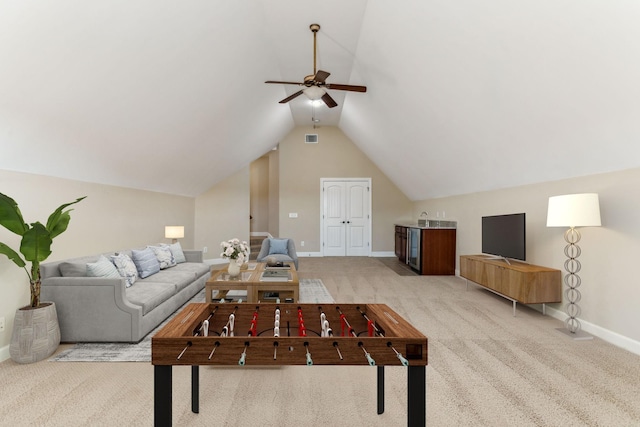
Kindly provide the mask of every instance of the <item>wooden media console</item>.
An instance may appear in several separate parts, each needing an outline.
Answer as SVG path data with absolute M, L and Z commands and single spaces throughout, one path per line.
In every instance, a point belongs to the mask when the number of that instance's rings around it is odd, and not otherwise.
M 335 366 L 368 365 L 377 367 L 378 415 L 384 412 L 384 366 L 403 366 L 407 368 L 408 386 L 407 390 L 408 426 L 424 426 L 426 419 L 426 392 L 427 338 L 399 315 L 384 304 L 367 304 L 225 303 L 191 303 L 152 338 L 152 363 L 154 367 L 154 413 L 155 425 L 171 425 L 172 413 L 172 365 L 187 365 L 192 367 L 192 412 L 199 413 L 199 365 L 279 366 L 286 365 L 331 365 Z
M 503 259 L 499 259 L 486 255 L 466 255 L 460 257 L 460 276 L 470 281 L 474 282 L 499 295 L 513 302 L 513 315 L 515 316 L 517 302 L 524 304 L 543 304 L 543 314 L 545 309 L 544 304 L 562 302 L 562 282 L 560 270 L 529 264 L 512 260 L 508 263 Z

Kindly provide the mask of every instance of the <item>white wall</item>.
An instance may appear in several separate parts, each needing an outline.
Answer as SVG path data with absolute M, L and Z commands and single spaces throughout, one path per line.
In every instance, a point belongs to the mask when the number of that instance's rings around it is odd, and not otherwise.
M 565 194 L 593 192 L 599 193 L 602 222 L 602 227 L 582 228 L 580 241 L 582 270 L 580 270 L 582 299 L 580 303 L 584 329 L 592 333 L 640 354 L 640 311 L 637 306 L 640 299 L 640 288 L 634 268 L 640 249 L 640 199 L 637 195 L 640 187 L 640 168 L 623 171 L 499 190 L 417 202 L 414 206 L 414 219 L 423 211 L 428 211 L 431 218 L 438 216 L 458 221 L 457 240 L 457 255 L 481 253 L 481 216 L 525 212 L 527 216 L 527 261 L 531 263 L 564 270 L 564 228 L 546 228 L 546 218 L 548 197 Z M 551 314 L 564 319 L 562 304 L 552 304 Z
M 66 232 L 54 239 L 50 261 L 135 247 L 139 247 L 160 242 L 169 242 L 164 236 L 164 225 L 185 225 L 185 238 L 180 240 L 184 249 L 193 247 L 194 225 L 194 198 L 82 182 L 0 170 L 0 191 L 16 200 L 26 222 L 46 222 L 50 214 L 59 206 L 82 196 L 88 197 L 72 207 L 70 226 Z M 27 274 L 2 254 L 0 260 L 0 315 L 6 318 L 5 332 L 0 334 L 0 361 L 10 343 L 15 310 L 30 303 Z M 0 240 L 15 249 L 19 247 L 19 237 L 0 226 Z

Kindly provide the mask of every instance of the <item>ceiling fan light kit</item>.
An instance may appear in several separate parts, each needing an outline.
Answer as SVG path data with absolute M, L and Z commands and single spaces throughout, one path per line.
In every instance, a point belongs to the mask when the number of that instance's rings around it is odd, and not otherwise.
M 322 97 L 326 92 L 325 90 L 317 86 L 310 86 L 310 87 L 303 89 L 303 93 L 311 100 L 315 101 L 316 100 L 320 100 Z
M 304 93 L 310 100 L 322 100 L 330 109 L 338 105 L 334 99 L 328 94 L 327 89 L 348 91 L 365 93 L 367 89 L 366 86 L 362 86 L 342 84 L 330 84 L 326 83 L 326 79 L 330 76 L 329 72 L 316 69 L 316 36 L 320 28 L 320 24 L 310 24 L 310 30 L 312 31 L 314 39 L 314 54 L 313 74 L 306 76 L 302 82 L 276 81 L 266 81 L 267 84 L 286 84 L 304 86 L 305 88 L 300 90 L 278 102 L 284 104 L 296 98 Z

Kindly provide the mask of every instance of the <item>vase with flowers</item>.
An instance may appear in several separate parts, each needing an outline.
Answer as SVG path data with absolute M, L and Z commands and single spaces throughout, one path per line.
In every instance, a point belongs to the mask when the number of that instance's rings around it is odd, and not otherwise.
M 241 241 L 236 238 L 221 242 L 222 253 L 221 254 L 222 258 L 229 259 L 228 273 L 232 277 L 237 277 L 240 273 L 240 269 L 242 265 L 248 258 L 249 247 L 246 241 Z

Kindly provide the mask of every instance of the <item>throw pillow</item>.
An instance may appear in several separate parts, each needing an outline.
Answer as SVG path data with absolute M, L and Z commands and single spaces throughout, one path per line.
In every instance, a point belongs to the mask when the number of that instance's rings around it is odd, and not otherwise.
M 170 249 L 166 246 L 148 246 L 148 248 L 152 249 L 160 265 L 160 269 L 165 269 L 176 265 L 176 262 Z
M 113 263 L 107 259 L 104 255 L 100 255 L 97 261 L 93 263 L 87 263 L 86 268 L 87 276 L 93 277 L 121 278 L 116 268 Z
M 160 245 L 162 246 L 168 246 L 173 255 L 174 259 L 176 263 L 182 263 L 186 262 L 186 258 L 179 242 L 169 245 Z
M 126 281 L 126 287 L 132 286 L 135 282 L 138 276 L 138 274 L 136 266 L 132 259 L 126 254 L 115 253 L 117 254 L 111 256 L 111 260 L 116 267 L 118 272 Z
M 269 238 L 269 255 L 279 254 L 283 254 L 288 255 L 288 251 L 287 249 L 288 243 L 288 239 L 281 239 Z
M 59 266 L 60 273 L 64 277 L 87 277 L 87 267 L 86 263 L 80 263 L 62 262 Z
M 145 278 L 150 276 L 160 271 L 160 265 L 154 253 L 150 248 L 147 248 L 142 250 L 132 250 L 132 258 L 135 264 L 140 278 Z

